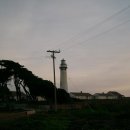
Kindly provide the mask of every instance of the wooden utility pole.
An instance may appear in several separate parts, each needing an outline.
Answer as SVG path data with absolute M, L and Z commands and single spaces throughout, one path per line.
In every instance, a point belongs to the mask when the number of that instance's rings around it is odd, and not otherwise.
M 57 102 L 56 89 L 56 82 L 55 69 L 55 60 L 56 56 L 55 58 L 55 53 L 60 53 L 60 49 L 59 51 L 53 50 L 48 50 L 47 52 L 53 53 L 52 54 L 51 56 L 53 60 L 53 68 L 54 80 L 54 84 L 55 88 L 54 93 L 54 99 L 55 107 L 55 111 L 57 111 Z

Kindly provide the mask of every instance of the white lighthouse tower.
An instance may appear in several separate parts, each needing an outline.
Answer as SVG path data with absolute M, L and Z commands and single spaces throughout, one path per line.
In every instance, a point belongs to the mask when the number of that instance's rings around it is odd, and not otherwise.
M 62 59 L 61 62 L 59 69 L 60 67 L 60 88 L 66 90 L 64 91 L 68 92 L 68 88 L 67 77 L 67 65 L 64 59 Z

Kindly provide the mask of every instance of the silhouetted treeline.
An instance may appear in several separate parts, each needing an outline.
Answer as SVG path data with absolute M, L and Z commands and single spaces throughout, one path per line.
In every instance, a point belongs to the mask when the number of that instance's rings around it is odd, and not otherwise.
M 39 96 L 43 97 L 50 102 L 54 102 L 54 90 L 56 89 L 57 95 L 57 99 L 58 103 L 65 103 L 70 101 L 70 97 L 68 93 L 66 91 L 59 89 L 56 88 L 53 84 L 51 81 L 45 80 L 35 75 L 30 71 L 26 68 L 18 63 L 15 62 L 10 60 L 0 60 L 0 66 L 1 64 L 0 73 L 0 89 L 4 91 L 0 91 L 0 96 L 5 95 L 3 96 L 7 95 L 9 89 L 7 87 L 8 82 L 11 80 L 14 82 L 17 94 L 17 100 L 21 101 L 21 88 L 23 88 L 24 92 L 25 93 L 28 100 L 36 100 L 36 97 Z M 5 91 L 4 89 L 6 89 L 6 93 Z

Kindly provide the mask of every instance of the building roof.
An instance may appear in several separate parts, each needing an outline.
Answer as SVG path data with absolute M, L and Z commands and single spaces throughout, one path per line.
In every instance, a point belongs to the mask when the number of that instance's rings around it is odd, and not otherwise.
M 104 97 L 113 96 L 119 97 L 123 97 L 125 96 L 115 91 L 110 91 L 106 93 L 102 92 L 104 93 L 96 93 L 93 95 L 89 93 L 83 93 L 82 91 L 80 92 L 70 92 L 71 95 L 76 96 L 87 96 L 85 97 L 94 96 L 106 96 Z
M 125 95 L 122 95 L 119 93 L 115 91 L 110 91 L 107 93 L 95 93 L 94 96 L 112 96 L 123 97 Z
M 110 91 L 106 94 L 117 96 L 125 96 L 115 91 Z
M 104 93 L 95 93 L 94 96 L 106 96 L 106 94 Z

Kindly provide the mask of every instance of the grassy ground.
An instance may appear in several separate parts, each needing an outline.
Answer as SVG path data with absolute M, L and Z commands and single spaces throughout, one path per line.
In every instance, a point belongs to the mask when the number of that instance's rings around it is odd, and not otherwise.
M 30 116 L 23 117 L 21 118 L 17 118 L 10 120 L 11 119 L 7 120 L 3 120 L 3 122 L 1 119 L 0 124 L 0 130 L 64 130 L 68 129 L 68 125 L 70 124 L 69 120 L 70 121 L 68 117 L 63 114 L 65 114 L 68 112 L 56 112 L 58 113 L 52 112 L 48 112 L 46 113 L 38 113 L 34 115 Z M 61 116 L 64 115 L 63 117 Z
M 81 110 L 64 110 L 56 112 L 51 112 L 53 111 L 47 112 L 43 112 L 35 114 L 35 115 L 17 118 L 15 119 L 4 120 L 0 120 L 0 130 L 130 130 L 130 104 L 129 102 L 127 103 L 112 104 L 106 103 L 105 104 L 99 103 L 98 104 L 94 103 L 90 104 L 91 107 L 87 107 Z

